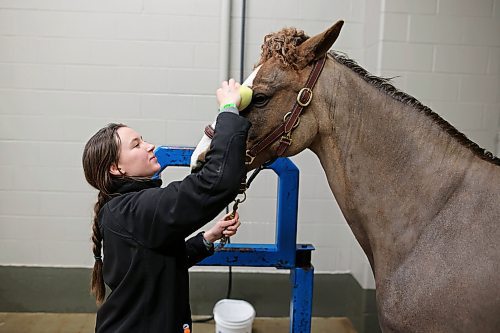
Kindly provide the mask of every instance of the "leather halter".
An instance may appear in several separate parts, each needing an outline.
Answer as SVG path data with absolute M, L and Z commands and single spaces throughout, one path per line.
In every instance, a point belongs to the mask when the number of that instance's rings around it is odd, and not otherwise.
M 210 124 L 206 126 L 204 130 L 205 135 L 206 135 L 211 139 L 213 139 L 215 132 L 214 133 L 214 129 Z
M 281 157 L 292 142 L 291 135 L 292 130 L 298 126 L 300 120 L 299 118 L 304 108 L 308 106 L 312 99 L 313 95 L 312 91 L 324 67 L 327 57 L 325 56 L 315 62 L 304 88 L 301 89 L 298 94 L 295 102 L 291 110 L 284 116 L 282 124 L 275 129 L 263 139 L 246 151 L 246 164 L 251 164 L 257 155 L 272 144 L 279 139 L 279 145 L 277 149 L 277 155 Z

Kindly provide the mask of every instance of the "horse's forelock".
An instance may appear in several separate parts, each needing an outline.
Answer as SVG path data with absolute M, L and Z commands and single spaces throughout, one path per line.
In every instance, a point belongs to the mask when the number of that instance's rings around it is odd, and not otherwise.
M 261 47 L 261 57 L 259 62 L 255 67 L 261 65 L 271 58 L 274 58 L 280 62 L 285 68 L 290 67 L 297 69 L 300 64 L 304 63 L 304 59 L 302 57 L 297 51 L 297 47 L 310 38 L 304 32 L 303 30 L 299 30 L 295 28 L 285 28 L 280 31 L 266 35 L 264 38 L 264 42 Z

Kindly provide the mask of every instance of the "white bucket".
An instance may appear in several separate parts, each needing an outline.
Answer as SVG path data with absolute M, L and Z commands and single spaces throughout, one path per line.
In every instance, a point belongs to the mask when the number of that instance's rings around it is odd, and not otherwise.
M 251 333 L 253 321 L 255 317 L 255 310 L 251 304 L 243 300 L 223 299 L 216 303 L 213 310 L 214 318 L 216 325 L 215 333 Z

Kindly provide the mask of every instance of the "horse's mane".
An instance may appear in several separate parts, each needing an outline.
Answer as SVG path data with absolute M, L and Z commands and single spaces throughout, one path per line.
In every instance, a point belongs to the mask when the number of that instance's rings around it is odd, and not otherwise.
M 398 101 L 410 106 L 429 117 L 446 132 L 454 138 L 462 145 L 469 149 L 479 157 L 484 160 L 500 165 L 500 158 L 496 157 L 490 152 L 482 148 L 459 131 L 436 113 L 413 97 L 401 91 L 391 84 L 391 78 L 384 78 L 373 75 L 359 65 L 354 60 L 349 58 L 344 54 L 333 51 L 329 51 L 329 55 L 338 62 L 358 74 L 362 79 Z M 256 66 L 260 65 L 274 57 L 285 68 L 290 68 L 297 69 L 301 63 L 309 62 L 313 59 L 306 59 L 295 51 L 297 47 L 309 38 L 302 30 L 298 30 L 294 28 L 285 28 L 275 33 L 269 34 L 264 37 L 264 42 L 261 48 L 261 57 L 259 62 Z
M 478 156 L 484 160 L 492 162 L 497 165 L 500 165 L 500 158 L 496 157 L 490 152 L 482 148 L 474 142 L 469 139 L 462 133 L 436 113 L 413 97 L 404 92 L 401 91 L 390 83 L 391 78 L 384 78 L 373 75 L 359 65 L 354 60 L 349 58 L 344 54 L 330 50 L 329 53 L 336 61 L 344 65 L 362 77 L 364 80 L 395 99 L 404 103 L 423 113 L 429 117 L 444 130 L 459 142 L 459 143 L 468 148 Z

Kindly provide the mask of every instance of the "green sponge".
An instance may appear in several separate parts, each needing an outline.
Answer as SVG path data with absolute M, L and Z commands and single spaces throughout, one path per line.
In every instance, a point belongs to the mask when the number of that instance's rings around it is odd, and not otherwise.
M 238 109 L 240 111 L 244 110 L 251 102 L 252 98 L 253 91 L 249 87 L 242 85 L 239 89 L 241 100 Z

